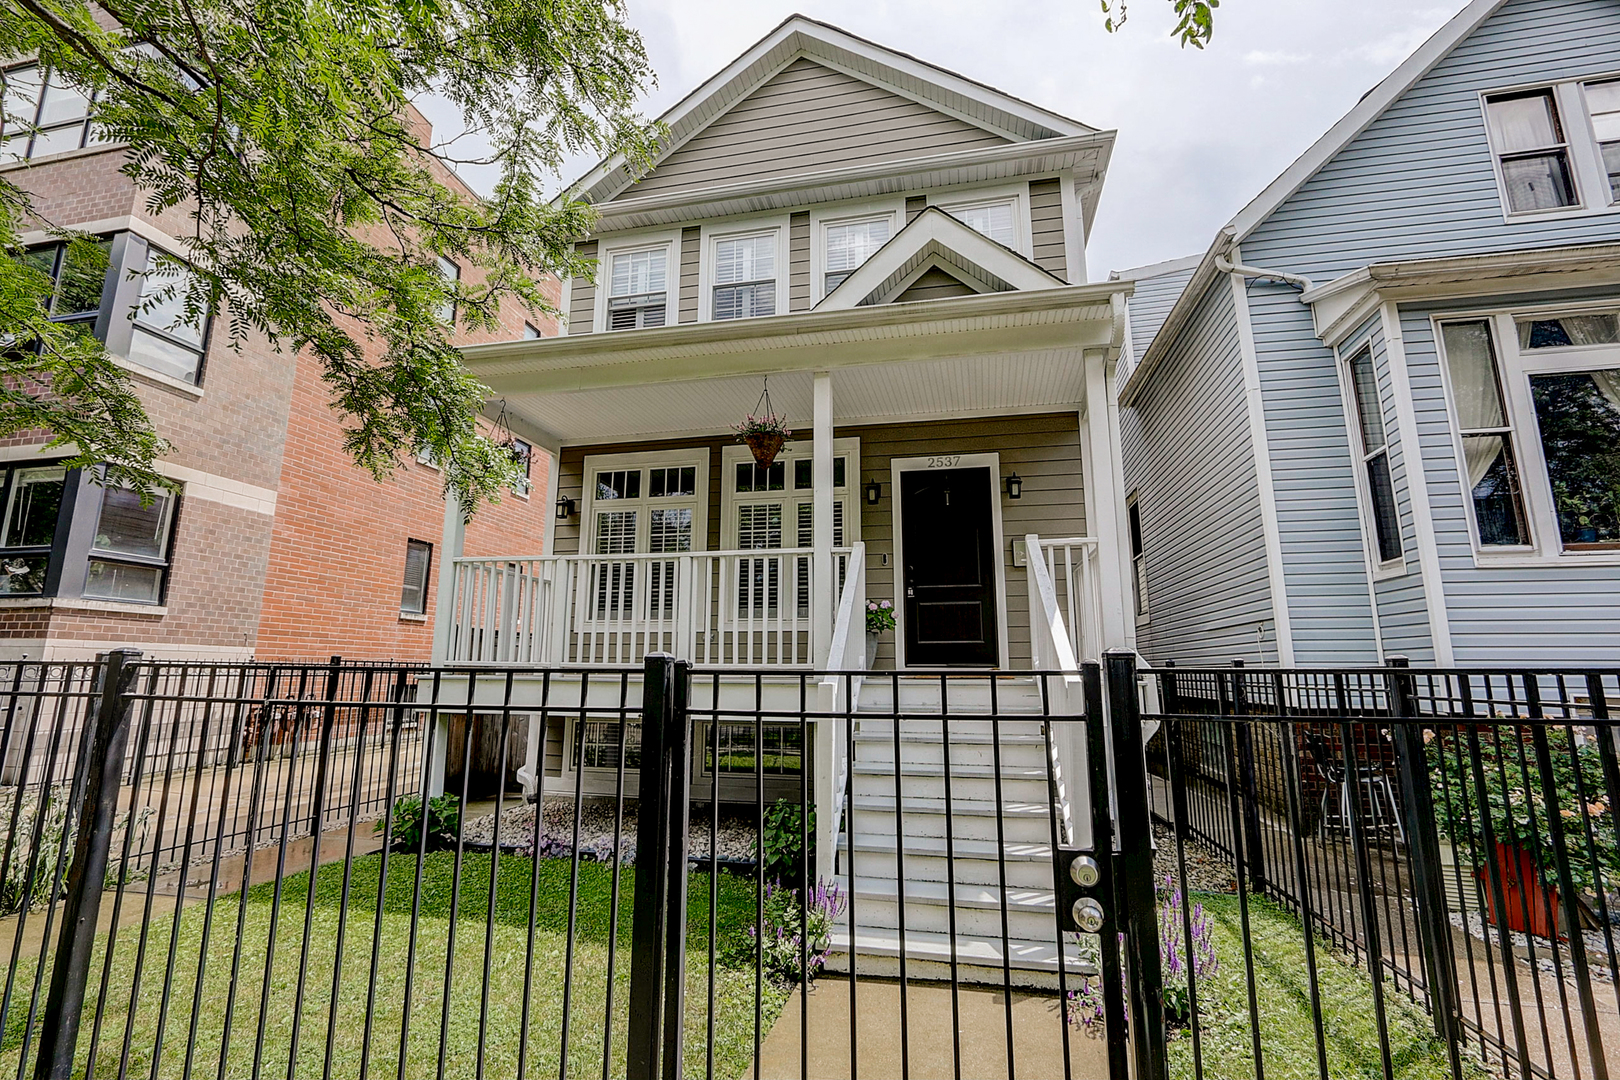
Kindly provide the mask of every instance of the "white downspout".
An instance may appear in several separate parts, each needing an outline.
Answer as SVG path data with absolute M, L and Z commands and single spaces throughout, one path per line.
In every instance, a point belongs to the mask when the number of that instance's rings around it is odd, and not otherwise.
M 1305 292 L 1314 286 L 1310 278 L 1286 272 L 1260 268 L 1232 262 L 1223 256 L 1217 256 L 1214 261 L 1215 268 L 1221 273 L 1234 274 L 1244 277 L 1273 279 L 1293 285 Z

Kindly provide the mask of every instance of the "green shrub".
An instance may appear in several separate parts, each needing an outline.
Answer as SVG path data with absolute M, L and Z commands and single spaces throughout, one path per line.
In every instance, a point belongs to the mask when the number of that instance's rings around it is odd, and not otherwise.
M 764 829 L 764 860 L 766 877 L 792 882 L 799 880 L 803 857 L 803 834 L 807 832 L 813 841 L 816 827 L 816 812 L 813 806 L 809 808 L 807 824 L 801 828 L 801 815 L 799 803 L 788 799 L 780 799 L 765 810 L 763 817 Z
M 394 804 L 391 829 L 387 819 L 376 821 L 375 832 L 380 835 L 388 828 L 390 846 L 394 851 L 413 852 L 423 850 L 423 801 L 419 795 L 410 795 L 401 798 Z M 434 851 L 454 846 L 460 831 L 461 807 L 458 797 L 448 792 L 427 800 L 426 851 Z

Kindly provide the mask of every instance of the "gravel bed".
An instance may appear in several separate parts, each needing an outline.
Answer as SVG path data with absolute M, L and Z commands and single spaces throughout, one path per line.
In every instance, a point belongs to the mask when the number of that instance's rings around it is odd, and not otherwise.
M 1610 982 L 1612 978 L 1608 955 L 1608 945 L 1601 930 L 1583 930 L 1589 969 L 1593 981 Z M 1555 965 L 1551 953 L 1551 944 L 1548 939 L 1537 936 L 1533 942 L 1537 964 L 1541 971 L 1556 975 L 1561 966 L 1564 976 L 1573 980 L 1568 939 L 1561 939 L 1558 948 L 1560 964 Z M 1497 949 L 1501 949 L 1501 929 L 1488 923 L 1482 913 L 1470 911 L 1468 915 L 1467 932 L 1477 940 L 1487 941 Z M 1515 955 L 1519 960 L 1528 960 L 1531 942 L 1523 932 L 1509 931 Z M 1449 919 L 1458 930 L 1465 927 L 1461 913 L 1452 912 Z M 1616 930 L 1616 943 L 1620 946 L 1620 930 Z M 1501 955 L 1497 953 L 1495 962 L 1501 964 Z
M 1237 882 L 1234 872 L 1224 859 L 1212 853 L 1196 840 L 1189 839 L 1185 846 L 1185 856 L 1188 890 L 1192 892 L 1230 893 L 1237 890 Z M 1156 880 L 1161 883 L 1168 877 L 1173 883 L 1180 884 L 1179 869 L 1173 829 L 1155 822 L 1153 832 L 1156 849 L 1154 863 Z
M 580 807 L 579 849 L 582 856 L 605 861 L 613 857 L 615 847 L 614 826 L 617 809 L 614 799 L 586 799 Z M 546 798 L 542 815 L 540 853 L 548 858 L 571 855 L 574 824 L 574 801 L 567 798 Z M 722 807 L 719 824 L 719 856 L 722 861 L 751 862 L 754 856 L 754 832 L 751 814 Z M 523 802 L 502 813 L 500 827 L 500 843 L 503 850 L 531 855 L 534 840 L 535 804 Z M 709 819 L 706 807 L 695 814 L 689 828 L 689 853 L 692 858 L 709 858 Z M 623 862 L 634 863 L 638 814 L 634 802 L 624 805 L 621 837 Z M 466 843 L 487 846 L 494 840 L 495 823 L 493 814 L 465 821 L 464 836 Z

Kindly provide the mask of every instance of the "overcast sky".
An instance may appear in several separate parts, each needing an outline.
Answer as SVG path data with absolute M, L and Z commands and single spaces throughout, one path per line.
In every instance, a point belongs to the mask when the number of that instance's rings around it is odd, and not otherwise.
M 1227 0 L 1218 10 L 1214 42 L 1203 51 L 1181 48 L 1167 36 L 1173 21 L 1168 0 L 1130 0 L 1129 21 L 1119 33 L 1108 35 L 1094 0 L 629 0 L 631 20 L 642 33 L 661 83 L 646 101 L 646 113 L 655 117 L 796 11 L 823 20 L 1099 128 L 1115 128 L 1119 135 L 1087 254 L 1093 281 L 1113 270 L 1200 252 L 1224 223 L 1465 2 L 1456 0 Z

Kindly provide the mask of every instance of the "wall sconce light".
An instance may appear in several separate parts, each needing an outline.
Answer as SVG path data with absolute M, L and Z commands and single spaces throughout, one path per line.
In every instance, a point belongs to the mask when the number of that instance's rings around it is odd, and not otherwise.
M 1008 498 L 1012 500 L 1017 500 L 1021 498 L 1021 494 L 1022 480 L 1016 472 L 1005 478 L 1006 491 Z
M 566 521 L 574 514 L 576 507 L 575 500 L 566 496 L 558 498 L 556 505 L 556 518 L 560 521 Z
M 865 494 L 866 502 L 870 505 L 875 505 L 880 501 L 882 488 L 879 481 L 873 480 L 865 484 L 863 488 Z

